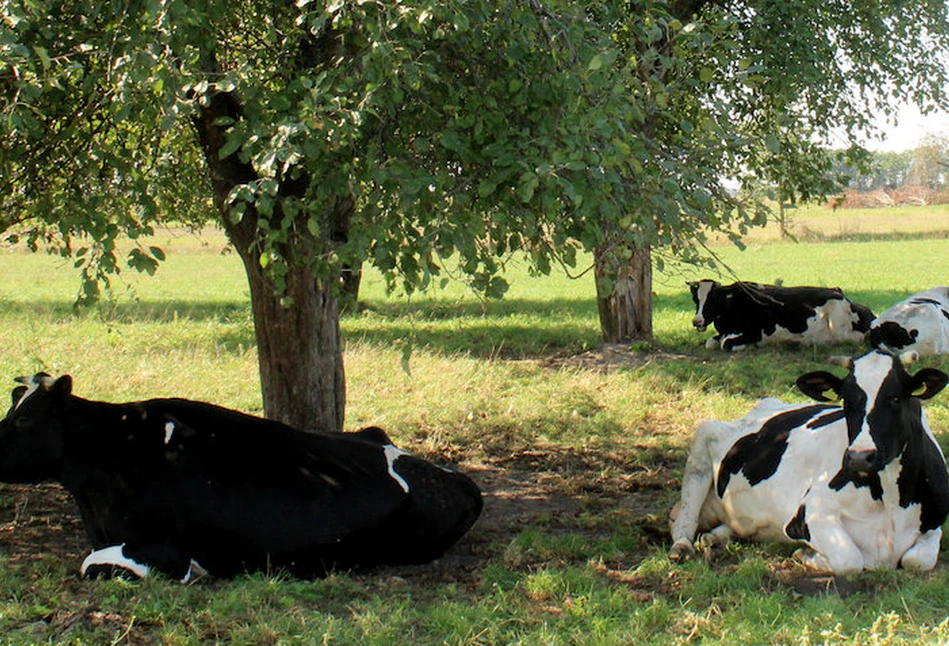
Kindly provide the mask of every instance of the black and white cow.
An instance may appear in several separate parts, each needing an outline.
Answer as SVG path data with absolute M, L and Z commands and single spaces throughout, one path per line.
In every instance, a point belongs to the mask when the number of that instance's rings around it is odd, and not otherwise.
M 372 428 L 353 433 L 304 433 L 282 424 L 201 402 L 178 399 L 156 399 L 122 405 L 88 400 L 72 395 L 72 379 L 67 375 L 55 380 L 41 372 L 13 391 L 13 406 L 0 424 L 0 481 L 14 483 L 59 482 L 75 497 L 92 550 L 81 567 L 86 576 L 129 572 L 140 577 L 157 570 L 183 582 L 202 570 L 221 578 L 247 571 L 283 571 L 299 577 L 321 576 L 332 570 L 427 562 L 440 556 L 470 528 L 479 515 L 483 504 L 479 488 L 467 477 L 398 450 L 381 429 Z
M 847 299 L 840 288 L 801 287 L 786 287 L 748 282 L 738 282 L 725 286 L 713 280 L 704 279 L 688 283 L 697 310 L 692 325 L 702 333 L 711 324 L 719 332 L 705 343 L 708 348 L 720 347 L 725 350 L 735 350 L 754 345 L 777 342 L 797 342 L 815 344 L 848 341 L 861 342 L 874 316 L 869 309 Z
M 796 381 L 803 392 L 821 401 L 828 401 L 826 393 L 833 392 L 842 399 L 843 407 L 824 404 L 796 405 L 765 398 L 745 417 L 735 422 L 708 421 L 698 426 L 683 476 L 681 500 L 672 527 L 671 558 L 685 558 L 694 552 L 693 541 L 698 531 L 706 532 L 699 541 L 708 546 L 722 545 L 735 536 L 747 539 L 804 543 L 803 560 L 818 569 L 841 573 L 877 568 L 932 569 L 936 563 L 943 523 L 949 513 L 949 483 L 945 460 L 919 403 L 941 391 L 949 379 L 945 373 L 928 367 L 909 375 L 900 358 L 877 350 L 854 360 L 848 360 L 849 372 L 843 379 L 824 371 L 805 374 Z
M 913 295 L 890 308 L 874 319 L 870 327 L 869 340 L 872 347 L 894 352 L 915 351 L 922 355 L 949 353 L 949 287 L 936 287 Z

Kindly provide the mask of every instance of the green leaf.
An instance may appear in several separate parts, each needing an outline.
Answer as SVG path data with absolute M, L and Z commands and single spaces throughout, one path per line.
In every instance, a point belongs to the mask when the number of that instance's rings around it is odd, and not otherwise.
M 491 195 L 497 189 L 497 184 L 493 181 L 489 179 L 481 181 L 478 186 L 478 194 L 480 198 L 485 198 Z
M 244 142 L 244 138 L 236 130 L 230 130 L 228 133 L 224 144 L 218 152 L 218 158 L 222 160 L 237 152 L 242 146 Z
M 44 70 L 48 72 L 51 66 L 51 60 L 45 47 L 38 46 L 34 46 L 33 49 L 37 55 L 40 60 L 42 66 Z
M 440 140 L 442 145 L 449 150 L 456 152 L 460 152 L 463 147 L 459 134 L 453 130 L 447 130 L 440 133 Z

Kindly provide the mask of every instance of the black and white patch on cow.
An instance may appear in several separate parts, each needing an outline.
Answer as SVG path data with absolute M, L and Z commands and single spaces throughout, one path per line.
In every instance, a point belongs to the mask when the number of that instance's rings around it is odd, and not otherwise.
M 691 556 L 697 533 L 701 545 L 714 546 L 735 538 L 803 543 L 802 559 L 812 567 L 837 573 L 898 566 L 925 571 L 935 567 L 943 523 L 949 513 L 949 480 L 943 455 L 919 402 L 937 394 L 949 380 L 945 373 L 928 367 L 909 375 L 900 358 L 877 350 L 847 363 L 850 372 L 842 378 L 825 371 L 808 373 L 797 380 L 802 391 L 820 401 L 829 402 L 828 392 L 842 400 L 842 406 L 828 404 L 790 404 L 774 399 L 765 399 L 737 422 L 706 421 L 697 428 L 683 477 L 681 499 L 672 526 L 672 558 Z
M 874 319 L 870 327 L 869 340 L 872 347 L 893 352 L 915 351 L 921 355 L 928 355 L 949 353 L 949 287 L 936 287 L 913 295 L 894 305 Z
M 706 347 L 733 350 L 768 343 L 790 342 L 813 344 L 862 341 L 873 317 L 870 309 L 849 300 L 839 288 L 803 287 L 786 287 L 741 281 L 730 285 L 724 285 L 712 280 L 704 280 L 688 283 L 696 309 L 692 323 L 696 330 L 703 332 L 712 324 L 718 333 L 707 340 Z
M 352 433 L 304 433 L 285 425 L 205 403 L 179 399 L 158 399 L 121 404 L 85 400 L 72 394 L 72 379 L 67 375 L 54 380 L 42 372 L 13 390 L 11 409 L 0 423 L 0 482 L 35 483 L 45 480 L 58 481 L 75 497 L 92 550 L 80 569 L 85 576 L 144 576 L 156 571 L 183 582 L 202 572 L 225 577 L 248 571 L 282 571 L 301 577 L 321 576 L 333 570 L 362 569 L 385 564 L 425 563 L 439 557 L 465 534 L 480 514 L 483 499 L 477 486 L 469 477 L 398 449 L 381 429 L 375 427 Z

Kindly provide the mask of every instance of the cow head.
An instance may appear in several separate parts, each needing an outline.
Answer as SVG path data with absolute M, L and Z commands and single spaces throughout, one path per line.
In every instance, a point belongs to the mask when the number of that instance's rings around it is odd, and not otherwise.
M 39 373 L 31 378 L 21 378 L 17 380 L 24 384 L 15 388 L 12 393 L 12 405 L 5 418 L 0 421 L 0 482 L 33 483 L 57 477 L 61 469 L 64 441 L 63 432 L 64 414 L 72 383 L 71 378 L 67 375 L 55 380 L 46 373 Z
M 718 282 L 708 279 L 690 282 L 686 283 L 690 287 L 692 298 L 696 306 L 696 313 L 692 321 L 693 326 L 700 332 L 704 332 L 709 325 L 714 322 L 718 315 L 718 304 L 716 298 L 712 294 L 721 286 Z
M 844 379 L 823 371 L 805 374 L 797 380 L 798 387 L 806 394 L 820 401 L 830 401 L 827 392 L 833 392 L 842 400 L 850 443 L 843 459 L 843 470 L 863 476 L 881 471 L 893 460 L 897 458 L 915 433 L 922 433 L 920 400 L 930 398 L 942 390 L 949 381 L 949 376 L 937 369 L 924 368 L 912 375 L 904 368 L 918 357 L 914 351 L 897 356 L 881 351 L 873 351 L 855 360 L 846 359 L 843 364 L 850 369 Z
M 916 329 L 907 330 L 898 323 L 891 321 L 886 321 L 881 324 L 871 329 L 869 335 L 869 342 L 872 347 L 894 351 L 898 351 L 915 343 L 920 332 Z

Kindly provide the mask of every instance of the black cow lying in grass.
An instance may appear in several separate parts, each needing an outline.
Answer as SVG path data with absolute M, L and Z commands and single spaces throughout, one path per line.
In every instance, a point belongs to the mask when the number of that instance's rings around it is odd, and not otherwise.
M 373 427 L 356 433 L 305 433 L 278 423 L 205 403 L 180 399 L 157 399 L 123 405 L 86 400 L 71 394 L 72 379 L 67 375 L 55 380 L 41 372 L 13 391 L 13 406 L 0 424 L 0 481 L 20 483 L 58 480 L 76 499 L 93 551 L 82 564 L 82 574 L 92 576 L 130 573 L 142 577 L 154 569 L 183 582 L 200 572 L 225 577 L 248 571 L 283 571 L 299 577 L 321 576 L 332 570 L 427 562 L 440 556 L 470 528 L 483 508 L 479 488 L 465 475 L 439 467 L 396 449 L 382 430 Z
M 848 341 L 861 342 L 873 319 L 873 313 L 867 308 L 851 301 L 837 288 L 807 287 L 787 287 L 748 282 L 739 282 L 723 286 L 714 280 L 706 279 L 688 283 L 697 310 L 692 322 L 696 330 L 704 332 L 709 325 L 714 325 L 718 333 L 706 341 L 706 348 L 720 347 L 727 351 L 768 343 L 787 342 L 814 344 Z

